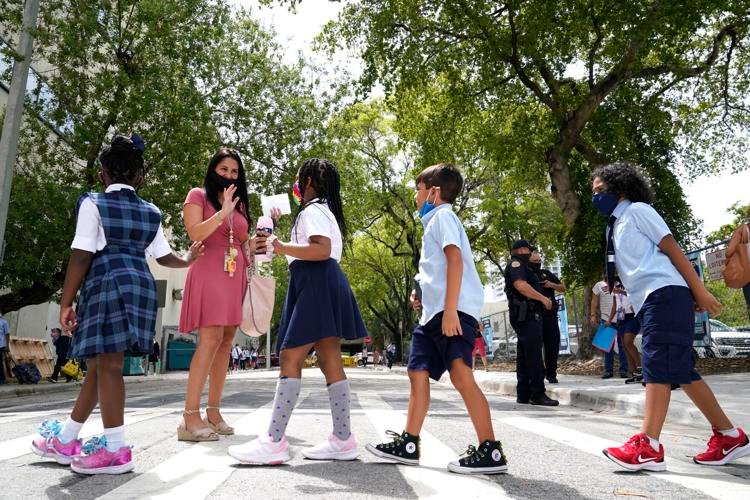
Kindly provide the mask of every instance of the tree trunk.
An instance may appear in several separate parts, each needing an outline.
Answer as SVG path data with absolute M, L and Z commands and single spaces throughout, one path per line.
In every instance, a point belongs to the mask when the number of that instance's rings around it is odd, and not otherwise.
M 580 327 L 578 341 L 578 358 L 585 360 L 592 359 L 594 355 L 594 349 L 592 345 L 593 336 L 595 332 L 595 327 L 590 323 L 591 310 L 592 288 L 589 286 L 584 287 L 583 302 L 580 307 L 583 311 L 583 316 L 580 322 Z

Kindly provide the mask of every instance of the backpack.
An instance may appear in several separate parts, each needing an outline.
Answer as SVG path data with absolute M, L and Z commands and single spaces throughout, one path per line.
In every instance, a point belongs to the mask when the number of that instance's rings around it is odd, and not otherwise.
M 41 379 L 41 375 L 35 364 L 31 363 L 26 363 L 16 364 L 15 361 L 12 371 L 19 384 L 37 384 Z
M 747 224 L 743 224 L 734 231 L 726 251 L 726 262 L 725 267 L 722 272 L 722 276 L 726 284 L 730 288 L 742 288 L 750 282 L 750 229 Z

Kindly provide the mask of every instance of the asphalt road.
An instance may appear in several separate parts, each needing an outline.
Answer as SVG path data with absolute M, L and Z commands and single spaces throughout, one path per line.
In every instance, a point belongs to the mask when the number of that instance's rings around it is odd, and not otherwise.
M 405 376 L 355 368 L 347 372 L 354 388 L 352 422 L 362 453 L 358 461 L 333 463 L 304 460 L 298 450 L 326 438 L 331 428 L 325 383 L 317 370 L 305 370 L 299 404 L 287 430 L 294 457 L 287 465 L 263 467 L 239 465 L 225 454 L 226 445 L 240 443 L 257 435 L 266 426 L 277 374 L 270 372 L 245 373 L 229 377 L 223 402 L 225 416 L 239 433 L 215 443 L 190 444 L 176 441 L 175 431 L 183 401 L 184 380 L 162 380 L 129 385 L 126 415 L 127 439 L 134 444 L 135 472 L 118 476 L 80 476 L 53 462 L 42 460 L 29 452 L 29 444 L 39 422 L 46 418 L 66 418 L 76 393 L 63 392 L 0 400 L 0 499 L 179 498 L 270 498 L 340 499 L 377 498 L 607 499 L 614 498 L 723 499 L 750 498 L 750 457 L 720 469 L 694 465 L 689 457 L 704 449 L 708 434 L 702 421 L 690 426 L 668 424 L 662 439 L 667 451 L 668 473 L 629 473 L 620 470 L 601 454 L 602 447 L 620 443 L 638 430 L 638 419 L 563 407 L 551 409 L 519 405 L 509 398 L 489 395 L 496 432 L 503 442 L 510 468 L 508 475 L 468 477 L 446 472 L 445 465 L 476 439 L 459 395 L 447 385 L 432 384 L 432 406 L 422 436 L 422 466 L 410 467 L 385 463 L 364 451 L 364 443 L 381 440 L 387 428 L 401 432 L 408 399 L 408 383 Z M 95 413 L 84 428 L 84 435 L 101 431 L 101 421 Z

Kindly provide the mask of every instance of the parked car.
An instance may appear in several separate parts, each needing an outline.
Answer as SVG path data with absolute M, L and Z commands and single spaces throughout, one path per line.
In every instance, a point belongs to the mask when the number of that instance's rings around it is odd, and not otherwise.
M 258 356 L 257 366 L 261 368 L 265 368 L 266 364 L 266 356 L 267 355 L 263 354 Z M 279 357 L 277 354 L 273 353 L 271 356 L 271 366 L 273 367 L 277 367 L 280 365 L 279 361 Z
M 711 353 L 707 352 L 705 353 L 710 358 L 712 353 L 715 357 L 727 358 L 732 357 L 743 357 L 750 356 L 750 332 L 740 331 L 721 322 L 714 319 L 710 319 L 711 341 Z

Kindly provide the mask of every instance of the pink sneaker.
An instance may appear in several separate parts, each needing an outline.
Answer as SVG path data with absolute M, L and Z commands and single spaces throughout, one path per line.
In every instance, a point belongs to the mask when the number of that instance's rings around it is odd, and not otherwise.
M 302 450 L 302 455 L 308 459 L 319 460 L 355 460 L 359 455 L 356 439 L 352 433 L 346 440 L 342 440 L 331 434 L 327 440 L 313 447 Z
M 82 453 L 74 458 L 71 464 L 71 468 L 74 472 L 91 475 L 96 474 L 121 474 L 133 470 L 132 454 L 130 446 L 122 447 L 114 452 L 108 451 L 106 447 L 106 437 L 95 437 L 88 441 L 81 449 Z
M 70 464 L 74 457 L 80 454 L 82 442 L 78 438 L 67 443 L 63 443 L 58 437 L 62 429 L 62 423 L 58 420 L 45 420 L 38 428 L 40 436 L 34 439 L 31 444 L 31 451 L 42 458 L 53 458 L 60 464 L 66 465 Z

